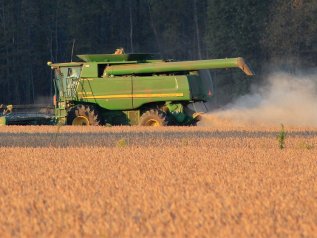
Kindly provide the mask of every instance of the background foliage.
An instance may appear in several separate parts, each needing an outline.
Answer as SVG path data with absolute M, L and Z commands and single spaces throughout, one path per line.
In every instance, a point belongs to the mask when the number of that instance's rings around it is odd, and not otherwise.
M 3 0 L 0 4 L 0 102 L 7 103 L 28 103 L 39 102 L 41 97 L 50 97 L 52 93 L 51 71 L 46 65 L 47 61 L 59 62 L 70 61 L 73 43 L 75 54 L 90 53 L 112 53 L 116 47 L 124 47 L 127 52 L 153 52 L 161 54 L 165 58 L 183 59 L 216 58 L 243 56 L 250 62 L 260 76 L 268 64 L 280 65 L 291 72 L 300 66 L 312 67 L 316 66 L 317 58 L 317 2 L 313 0 L 275 0 L 260 1 L 246 0 L 233 1 L 227 0 L 163 0 L 159 1 L 151 0 L 58 0 L 54 1 L 42 0 Z M 233 77 L 223 80 L 219 77 L 215 77 L 217 87 L 225 90 L 230 97 L 246 93 L 248 89 L 248 83 L 242 83 Z

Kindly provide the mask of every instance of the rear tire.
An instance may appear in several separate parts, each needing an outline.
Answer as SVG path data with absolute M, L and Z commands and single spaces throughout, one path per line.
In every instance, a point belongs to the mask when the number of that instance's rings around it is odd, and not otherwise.
M 142 126 L 167 126 L 168 124 L 167 114 L 164 112 L 160 110 L 151 109 L 143 113 L 141 117 L 140 118 L 139 125 Z
M 67 117 L 67 125 L 84 126 L 95 126 L 102 125 L 102 121 L 101 116 L 97 109 L 94 107 L 90 105 L 80 105 L 82 104 L 72 107 L 69 111 Z

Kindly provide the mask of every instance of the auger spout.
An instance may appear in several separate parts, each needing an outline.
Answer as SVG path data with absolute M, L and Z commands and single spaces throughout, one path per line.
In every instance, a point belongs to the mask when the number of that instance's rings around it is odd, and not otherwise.
M 206 69 L 215 69 L 236 68 L 240 68 L 245 74 L 249 76 L 253 76 L 254 74 L 250 68 L 245 62 L 243 58 L 240 57 L 236 58 L 216 59 L 204 60 L 190 61 L 168 62 L 160 61 L 162 62 L 142 63 L 130 65 L 129 64 L 119 65 L 112 65 L 108 66 L 105 70 L 104 75 L 113 75 L 115 76 L 120 75 L 145 74 L 171 72 L 192 71 Z

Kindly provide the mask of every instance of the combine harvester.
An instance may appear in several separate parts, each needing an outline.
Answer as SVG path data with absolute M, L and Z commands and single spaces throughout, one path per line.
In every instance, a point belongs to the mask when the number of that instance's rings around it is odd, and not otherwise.
M 159 59 L 155 59 L 155 55 L 147 54 L 125 54 L 119 51 L 119 54 L 78 55 L 82 62 L 56 63 L 48 62 L 49 67 L 55 72 L 54 83 L 55 94 L 53 106 L 39 105 L 2 106 L 3 114 L 0 118 L 0 124 L 6 125 L 49 124 L 76 125 L 130 125 L 153 126 L 178 125 L 194 125 L 199 119 L 199 113 L 192 109 L 189 105 L 196 102 L 206 102 L 212 95 L 212 86 L 210 80 L 200 76 L 200 70 L 213 69 L 240 68 L 247 76 L 252 76 L 253 72 L 242 58 L 234 58 L 188 61 L 167 61 Z

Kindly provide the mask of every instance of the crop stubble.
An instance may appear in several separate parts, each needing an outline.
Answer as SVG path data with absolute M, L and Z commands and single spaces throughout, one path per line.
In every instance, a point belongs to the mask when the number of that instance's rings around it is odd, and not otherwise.
M 181 127 L 163 128 L 117 127 L 112 128 L 34 127 L 1 127 L 0 132 L 0 174 L 0 235 L 5 236 L 19 236 L 23 237 L 42 236 L 100 236 L 104 237 L 143 236 L 223 237 L 252 236 L 261 237 L 294 236 L 311 237 L 317 234 L 317 187 L 316 183 L 317 167 L 317 130 L 310 128 L 292 128 L 287 130 L 286 145 L 285 150 L 280 150 L 277 142 L 278 128 L 185 128 Z

